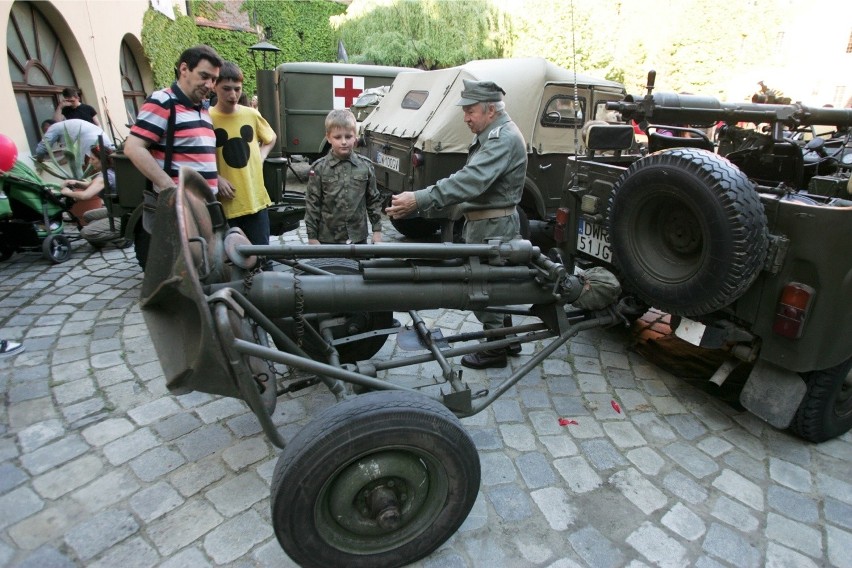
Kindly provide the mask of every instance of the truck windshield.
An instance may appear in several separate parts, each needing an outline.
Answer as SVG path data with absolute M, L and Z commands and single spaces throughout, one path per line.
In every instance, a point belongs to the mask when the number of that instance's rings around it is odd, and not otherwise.
M 551 126 L 564 127 L 582 124 L 584 120 L 586 102 L 585 98 L 578 98 L 579 105 L 575 108 L 575 100 L 566 96 L 557 96 L 550 99 L 546 105 L 544 114 L 541 119 L 542 126 Z

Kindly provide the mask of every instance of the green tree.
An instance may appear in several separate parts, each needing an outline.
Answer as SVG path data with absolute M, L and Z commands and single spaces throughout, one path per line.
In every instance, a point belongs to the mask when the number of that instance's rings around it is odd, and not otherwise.
M 289 0 L 244 0 L 243 7 L 252 21 L 264 31 L 267 40 L 281 49 L 280 60 L 284 62 L 295 61 L 310 61 L 329 62 L 336 60 L 337 48 L 337 34 L 330 24 L 330 18 L 345 11 L 346 7 L 340 3 L 321 0 L 303 0 L 296 2 Z
M 611 33 L 614 14 L 611 10 L 616 3 L 605 0 L 576 0 L 572 2 L 554 2 L 546 0 L 526 0 L 519 2 L 504 0 L 500 5 L 510 16 L 515 34 L 511 56 L 516 57 L 542 57 L 567 69 L 620 81 L 624 78 L 624 69 L 615 63 L 619 47 L 616 35 Z M 605 9 L 601 9 L 602 5 L 611 4 Z
M 504 13 L 487 0 L 468 0 L 463 2 L 443 0 L 353 0 L 345 14 L 331 18 L 332 26 L 338 30 L 352 61 L 433 69 L 459 65 L 471 60 L 505 57 L 510 50 L 511 34 L 509 30 L 509 22 Z

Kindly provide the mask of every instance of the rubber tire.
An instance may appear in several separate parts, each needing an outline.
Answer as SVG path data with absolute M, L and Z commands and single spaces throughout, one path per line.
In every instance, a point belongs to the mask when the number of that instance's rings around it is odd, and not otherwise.
M 516 208 L 518 214 L 520 230 L 519 231 L 522 239 L 529 240 L 530 238 L 530 233 L 529 218 L 525 210 L 519 205 Z
M 277 462 L 271 486 L 272 524 L 278 541 L 293 561 L 304 567 L 326 567 L 369 568 L 403 566 L 427 556 L 453 535 L 468 515 L 477 497 L 480 484 L 480 462 L 475 445 L 456 417 L 442 405 L 421 395 L 398 391 L 381 391 L 359 395 L 324 410 L 292 439 Z M 366 487 L 374 487 L 390 476 L 395 482 L 394 491 L 408 491 L 401 513 L 403 525 L 396 530 L 382 528 L 355 506 L 355 499 Z
M 394 228 L 406 237 L 413 239 L 424 239 L 433 236 L 439 230 L 440 226 L 436 221 L 419 217 L 413 217 L 402 219 L 391 219 L 391 223 Z
M 44 257 L 55 264 L 58 264 L 66 261 L 71 257 L 72 246 L 70 241 L 66 236 L 59 234 L 47 236 L 42 243 L 42 252 Z
M 802 438 L 817 443 L 825 441 L 841 435 L 852 429 L 852 357 L 843 363 L 831 368 L 801 374 L 807 385 L 806 394 L 791 425 L 791 429 Z
M 617 182 L 610 197 L 608 228 L 615 267 L 625 288 L 635 293 L 644 302 L 674 315 L 693 316 L 711 313 L 730 304 L 744 293 L 757 277 L 764 263 L 768 246 L 767 220 L 759 196 L 746 175 L 724 158 L 708 151 L 689 148 L 677 148 L 660 151 L 634 162 Z
M 341 345 L 337 347 L 341 364 L 352 363 L 369 359 L 375 355 L 384 345 L 388 336 L 383 335 L 364 339 L 356 342 Z M 360 273 L 358 262 L 350 259 L 340 258 L 321 258 L 306 260 L 305 263 L 334 274 L 356 274 Z M 368 315 L 369 320 L 368 324 L 369 330 L 384 329 L 393 327 L 393 312 L 362 312 Z M 306 344 L 305 351 L 314 358 L 325 362 L 325 358 L 315 353 Z

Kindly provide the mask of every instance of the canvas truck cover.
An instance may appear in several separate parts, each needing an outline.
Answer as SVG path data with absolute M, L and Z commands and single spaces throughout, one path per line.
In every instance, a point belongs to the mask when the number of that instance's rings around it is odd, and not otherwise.
M 568 137 L 565 128 L 556 136 L 548 135 L 539 140 L 536 135 L 542 95 L 547 87 L 558 84 L 572 88 L 575 82 L 574 73 L 560 67 L 542 58 L 512 58 L 474 61 L 458 67 L 412 74 L 398 74 L 390 91 L 364 124 L 364 130 L 414 140 L 414 146 L 426 152 L 447 152 L 466 153 L 473 137 L 462 119 L 462 109 L 456 105 L 463 87 L 463 79 L 495 81 L 505 92 L 506 111 L 516 123 L 528 144 L 528 148 L 535 147 L 539 153 L 564 152 Z M 624 86 L 619 83 L 578 74 L 576 78 L 577 89 L 587 92 L 590 87 L 618 95 L 625 94 Z M 420 105 L 417 95 L 426 97 Z

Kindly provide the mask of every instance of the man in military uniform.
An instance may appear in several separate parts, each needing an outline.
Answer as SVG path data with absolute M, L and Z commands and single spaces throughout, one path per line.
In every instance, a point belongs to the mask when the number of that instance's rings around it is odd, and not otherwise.
M 516 207 L 522 196 L 527 164 L 526 144 L 520 131 L 505 111 L 504 91 L 493 82 L 464 80 L 464 87 L 457 105 L 462 106 L 465 123 L 476 136 L 470 148 L 466 165 L 459 171 L 426 188 L 393 196 L 391 206 L 385 210 L 389 217 L 403 218 L 414 214 L 439 216 L 442 210 L 458 205 L 465 215 L 464 236 L 466 243 L 481 243 L 493 239 L 509 240 L 520 236 L 520 226 Z M 507 366 L 506 351 L 494 349 L 464 356 L 461 365 L 478 369 Z M 504 326 L 502 315 L 486 312 L 474 312 L 486 331 Z

